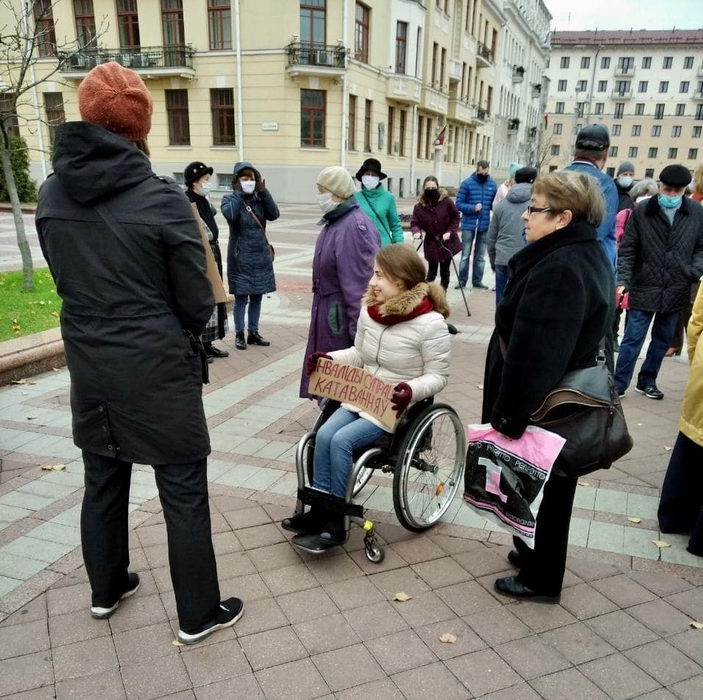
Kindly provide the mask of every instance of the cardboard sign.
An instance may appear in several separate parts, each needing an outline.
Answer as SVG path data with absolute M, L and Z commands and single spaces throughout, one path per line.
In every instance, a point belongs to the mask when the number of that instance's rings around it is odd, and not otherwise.
M 394 428 L 397 419 L 390 400 L 394 386 L 376 377 L 362 368 L 320 358 L 315 371 L 311 374 L 309 382 L 309 393 L 315 395 L 350 404 L 370 415 L 390 429 Z
M 226 303 L 228 300 L 208 238 L 208 231 L 206 225 L 199 215 L 196 204 L 191 203 L 192 210 L 199 228 L 205 252 L 206 260 L 206 275 L 211 284 L 215 301 L 215 303 Z

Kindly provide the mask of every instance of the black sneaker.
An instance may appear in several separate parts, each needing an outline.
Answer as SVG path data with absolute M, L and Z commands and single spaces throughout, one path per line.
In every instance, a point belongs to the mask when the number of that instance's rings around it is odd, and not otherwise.
M 645 395 L 645 397 L 656 400 L 662 400 L 664 397 L 664 393 L 657 388 L 656 384 L 652 384 L 645 386 L 636 386 L 636 391 L 640 393 Z
M 91 616 L 96 619 L 109 619 L 117 609 L 122 601 L 125 600 L 135 594 L 138 590 L 140 586 L 140 580 L 137 573 L 128 573 L 128 588 L 118 599 L 112 606 L 108 607 L 92 606 L 90 610 Z
M 245 335 L 243 331 L 241 332 L 236 332 L 235 339 L 235 345 L 236 349 L 241 350 L 247 350 L 247 343 L 245 339 Z
M 319 509 L 312 508 L 304 513 L 296 514 L 283 520 L 280 525 L 286 530 L 300 534 L 320 534 L 326 523 L 327 514 Z
M 336 516 L 325 524 L 320 535 L 320 544 L 327 547 L 337 546 L 343 544 L 347 538 L 347 533 L 344 526 L 344 516 Z
M 624 398 L 626 393 L 626 390 L 624 389 L 618 389 L 617 392 L 618 397 L 620 398 Z
M 189 645 L 195 644 L 205 639 L 213 633 L 217 631 L 234 625 L 242 616 L 244 611 L 243 603 L 239 598 L 233 597 L 221 602 L 219 606 L 220 609 L 213 620 L 205 625 L 201 630 L 190 633 L 186 633 L 179 629 L 177 634 L 178 640 L 184 644 Z
M 461 283 L 454 285 L 454 289 L 461 289 L 465 288 L 466 285 L 464 284 L 459 284 Z
M 481 282 L 477 282 L 479 283 L 475 283 L 472 285 L 474 289 L 478 289 L 485 290 L 489 289 L 489 287 Z
M 266 346 L 270 346 L 271 343 L 265 339 L 257 332 L 248 332 L 247 343 L 250 345 Z
M 210 345 L 206 348 L 206 352 L 209 357 L 216 358 L 224 358 L 229 357 L 229 352 L 221 350 L 212 345 Z

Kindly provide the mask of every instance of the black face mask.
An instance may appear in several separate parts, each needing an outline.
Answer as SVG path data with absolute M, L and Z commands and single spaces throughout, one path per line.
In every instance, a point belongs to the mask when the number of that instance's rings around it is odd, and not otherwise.
M 486 182 L 489 176 L 487 173 L 477 173 L 477 179 L 482 183 Z
M 439 190 L 435 188 L 424 189 L 424 197 L 429 201 L 437 201 L 439 197 Z

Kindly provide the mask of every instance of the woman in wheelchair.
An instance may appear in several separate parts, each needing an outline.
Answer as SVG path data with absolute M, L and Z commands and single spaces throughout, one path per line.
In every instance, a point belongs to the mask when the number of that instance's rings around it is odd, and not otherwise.
M 403 244 L 395 244 L 382 249 L 375 258 L 373 275 L 362 305 L 354 346 L 328 354 L 316 352 L 307 359 L 309 373 L 313 372 L 319 359 L 324 358 L 364 368 L 383 381 L 394 385 L 391 401 L 399 418 L 411 404 L 440 392 L 447 385 L 450 357 L 450 338 L 445 320 L 450 313 L 444 290 L 437 284 L 424 282 L 426 274 L 424 263 L 413 247 Z M 331 495 L 331 502 L 344 503 L 355 450 L 372 444 L 385 433 L 393 432 L 367 413 L 348 404 L 342 404 L 320 428 L 315 438 L 313 488 Z M 342 545 L 346 538 L 344 516 L 315 503 L 308 512 L 297 514 L 283 520 L 282 525 L 287 530 L 302 534 L 320 534 L 320 546 Z

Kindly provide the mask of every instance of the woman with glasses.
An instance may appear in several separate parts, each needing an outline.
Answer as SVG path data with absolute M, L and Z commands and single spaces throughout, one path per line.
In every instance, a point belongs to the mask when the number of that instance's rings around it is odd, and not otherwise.
M 531 201 L 523 215 L 527 246 L 515 254 L 508 263 L 509 279 L 496 313 L 494 333 L 489 344 L 484 384 L 483 422 L 490 422 L 495 430 L 512 439 L 520 438 L 530 422 L 530 417 L 568 371 L 595 365 L 600 343 L 612 318 L 615 294 L 612 270 L 596 237 L 596 229 L 604 214 L 604 206 L 596 181 L 586 174 L 562 171 L 538 179 L 534 182 Z M 561 471 L 558 459 L 546 485 L 538 515 L 534 550 L 515 537 L 515 548 L 507 558 L 519 571 L 518 575 L 496 579 L 495 588 L 498 593 L 515 598 L 558 602 L 565 570 L 569 525 L 577 479 Z

